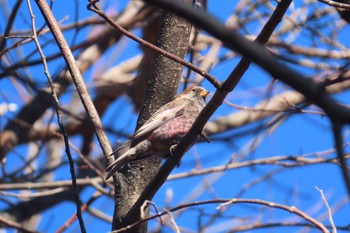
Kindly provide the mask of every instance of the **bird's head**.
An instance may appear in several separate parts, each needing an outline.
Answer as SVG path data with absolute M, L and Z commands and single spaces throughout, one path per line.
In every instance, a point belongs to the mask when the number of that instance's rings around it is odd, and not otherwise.
M 179 98 L 186 98 L 190 99 L 203 98 L 201 99 L 205 100 L 207 96 L 209 93 L 210 92 L 202 87 L 195 85 L 191 85 L 191 86 L 185 89 L 178 97 Z

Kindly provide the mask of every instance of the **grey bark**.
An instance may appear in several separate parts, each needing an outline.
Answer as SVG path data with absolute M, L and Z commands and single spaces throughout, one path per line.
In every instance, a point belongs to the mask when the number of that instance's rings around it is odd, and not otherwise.
M 115 205 L 113 223 L 113 230 L 126 226 L 139 220 L 141 216 L 132 216 L 132 219 L 126 219 L 127 214 L 146 186 L 155 175 L 159 168 L 160 163 L 160 159 L 153 158 L 136 161 L 131 163 L 129 168 L 124 169 L 123 173 L 119 173 L 117 179 L 115 198 Z M 178 87 L 183 67 L 179 64 L 157 53 L 154 59 L 150 72 L 141 77 L 147 79 L 147 85 L 142 106 L 137 125 L 138 129 L 159 107 L 172 100 L 177 92 Z M 161 21 L 161 25 L 158 42 L 159 47 L 182 58 L 185 56 L 189 43 L 189 39 L 191 28 L 191 24 L 187 21 L 175 15 L 168 12 L 164 12 Z M 147 232 L 147 223 L 138 226 L 138 227 L 127 232 Z M 144 215 L 148 215 L 148 208 Z

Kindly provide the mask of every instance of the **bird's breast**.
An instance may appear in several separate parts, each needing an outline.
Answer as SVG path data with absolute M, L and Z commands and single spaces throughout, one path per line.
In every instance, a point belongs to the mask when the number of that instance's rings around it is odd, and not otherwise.
M 153 147 L 161 149 L 162 148 L 167 149 L 171 146 L 178 143 L 181 139 L 188 131 L 191 127 L 200 112 L 196 109 L 191 110 L 186 110 L 184 114 L 173 119 L 167 123 L 157 129 L 152 133 L 148 139 L 151 143 Z

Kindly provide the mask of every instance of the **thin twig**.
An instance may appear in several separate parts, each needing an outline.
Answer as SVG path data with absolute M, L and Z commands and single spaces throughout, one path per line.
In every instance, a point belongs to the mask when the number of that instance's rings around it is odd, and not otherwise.
M 222 203 L 215 209 L 219 209 L 226 205 L 239 204 L 250 204 L 263 205 L 268 207 L 275 208 L 287 211 L 295 214 L 309 222 L 314 226 L 321 230 L 322 232 L 326 233 L 330 233 L 328 229 L 320 222 L 310 216 L 306 213 L 302 211 L 294 206 L 288 206 L 268 201 L 261 200 L 257 199 L 214 199 L 216 200 L 211 200 L 195 202 L 186 204 L 182 204 L 176 207 L 169 209 L 168 211 L 172 212 L 186 208 L 203 205 L 211 204 L 215 204 Z M 112 232 L 115 233 L 126 232 L 130 229 L 132 229 L 136 226 L 142 223 L 161 216 L 168 214 L 167 210 L 162 212 L 158 213 L 148 217 L 121 229 Z
M 83 103 L 89 115 L 94 123 L 95 129 L 98 135 L 99 136 L 104 137 L 103 143 L 99 143 L 107 145 L 100 145 L 108 151 L 108 141 L 106 136 L 103 131 L 101 122 L 89 96 L 80 73 L 79 69 L 76 64 L 73 56 L 60 30 L 56 20 L 53 15 L 46 1 L 36 0 L 37 3 L 51 31 L 52 31 L 58 45 L 63 54 L 73 79 L 74 80 Z M 61 119 L 60 112 L 57 106 L 59 102 L 55 91 L 53 82 L 50 75 L 46 61 L 37 37 L 35 25 L 35 17 L 31 9 L 30 0 L 27 0 L 28 7 L 31 15 L 34 38 L 33 37 L 43 61 L 45 73 L 49 81 L 53 97 L 55 101 L 57 117 L 64 139 L 66 151 L 69 162 L 72 179 L 73 192 L 76 200 L 77 210 L 77 216 L 80 228 L 83 233 L 86 231 L 81 209 L 82 208 L 79 194 L 76 183 L 76 177 L 73 158 L 70 152 L 69 145 L 68 136 L 63 123 Z M 90 103 L 90 108 L 88 108 L 86 102 Z M 109 144 L 109 148 L 111 151 L 111 147 Z
M 106 159 L 114 159 L 113 156 L 109 156 L 113 151 L 110 144 L 108 139 L 103 129 L 102 123 L 100 118 L 94 106 L 83 80 L 82 76 L 71 51 L 58 25 L 56 20 L 51 11 L 46 1 L 42 0 L 36 0 L 37 3 L 44 17 L 46 22 L 52 33 L 56 41 L 58 46 L 62 53 L 67 65 L 67 67 L 77 88 L 77 91 L 84 107 L 89 117 L 93 124 L 96 135 L 102 150 Z
M 174 217 L 170 211 L 164 208 L 163 210 L 167 213 L 170 219 L 170 221 L 174 228 L 174 232 L 177 233 L 181 233 L 181 232 L 174 218 Z
M 328 213 L 328 215 L 329 221 L 332 227 L 332 233 L 337 233 L 337 229 L 334 223 L 332 215 L 332 211 L 324 194 L 323 190 L 319 188 L 316 185 L 315 189 L 319 191 L 321 195 L 322 199 L 326 206 Z
M 33 35 L 33 39 L 35 43 L 39 53 L 43 61 L 44 71 L 49 83 L 54 101 L 55 105 L 55 109 L 59 126 L 62 131 L 63 136 L 65 145 L 65 149 L 69 162 L 71 176 L 73 189 L 73 194 L 76 200 L 77 210 L 77 215 L 79 219 L 79 224 L 83 233 L 86 232 L 85 226 L 80 210 L 81 206 L 81 202 L 79 194 L 76 183 L 76 177 L 73 158 L 72 157 L 70 149 L 69 144 L 68 136 L 61 118 L 61 113 L 58 107 L 59 102 L 50 73 L 48 67 L 45 56 L 39 43 L 36 31 L 35 20 L 35 16 L 32 10 L 30 0 L 27 0 L 27 3 L 32 22 Z

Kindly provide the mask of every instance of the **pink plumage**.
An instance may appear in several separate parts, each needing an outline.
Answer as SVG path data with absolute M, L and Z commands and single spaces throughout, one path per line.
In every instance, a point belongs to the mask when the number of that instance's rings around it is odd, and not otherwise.
M 105 179 L 108 179 L 126 164 L 130 161 L 139 158 L 143 158 L 149 156 L 159 156 L 163 157 L 169 154 L 170 150 L 175 146 L 188 131 L 205 105 L 205 99 L 209 92 L 200 86 L 192 85 L 186 89 L 172 101 L 164 105 L 155 112 L 135 133 L 131 142 L 126 143 L 116 150 L 115 152 L 132 144 L 133 146 L 121 155 L 110 165 L 106 169 L 107 174 Z

